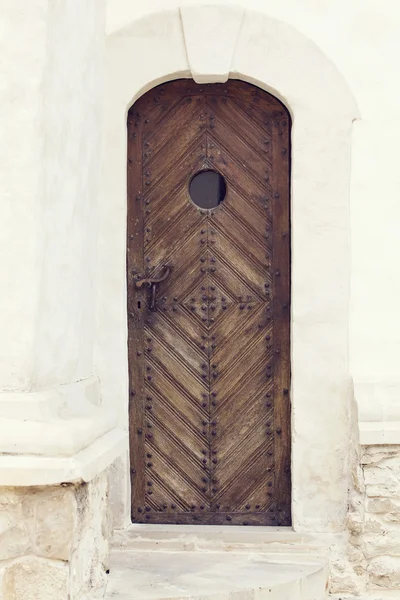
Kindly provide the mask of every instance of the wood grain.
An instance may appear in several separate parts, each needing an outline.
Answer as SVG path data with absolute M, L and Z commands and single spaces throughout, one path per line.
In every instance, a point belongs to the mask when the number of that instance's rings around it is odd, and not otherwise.
M 130 392 L 129 404 L 133 522 L 253 525 L 291 525 L 290 338 L 290 117 L 284 106 L 273 96 L 244 82 L 231 80 L 224 84 L 197 85 L 192 80 L 179 80 L 156 87 L 137 101 L 128 114 L 128 202 L 127 231 L 128 341 Z M 226 198 L 214 209 L 205 211 L 192 203 L 188 187 L 195 173 L 209 169 L 217 171 L 226 179 Z M 171 268 L 170 276 L 158 285 L 156 311 L 150 311 L 150 288 L 136 289 L 135 280 L 158 274 L 165 264 Z

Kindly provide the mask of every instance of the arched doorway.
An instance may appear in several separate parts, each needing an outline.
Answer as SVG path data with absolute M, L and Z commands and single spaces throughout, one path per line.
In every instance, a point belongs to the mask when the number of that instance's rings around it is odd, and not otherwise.
M 128 115 L 128 224 L 127 257 L 132 520 L 137 522 L 168 523 L 291 525 L 290 438 L 290 116 L 280 100 L 248 83 L 230 80 L 225 84 L 196 85 L 192 80 L 179 80 L 156 87 L 136 101 Z

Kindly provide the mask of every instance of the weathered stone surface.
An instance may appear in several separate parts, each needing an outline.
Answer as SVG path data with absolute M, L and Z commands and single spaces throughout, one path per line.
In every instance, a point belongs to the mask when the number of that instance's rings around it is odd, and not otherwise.
M 360 538 L 359 543 L 366 558 L 373 558 L 382 555 L 388 554 L 394 556 L 400 556 L 400 533 L 397 529 L 393 531 L 387 531 L 384 535 L 380 534 L 365 534 Z
M 362 532 L 364 526 L 364 522 L 361 515 L 356 512 L 351 512 L 348 516 L 347 521 L 347 525 L 351 534 L 356 535 Z
M 76 489 L 77 513 L 77 535 L 74 541 L 74 546 L 71 561 L 71 598 L 79 598 L 93 597 L 103 592 L 106 584 L 106 571 L 108 567 L 109 541 L 110 536 L 108 514 L 108 478 L 107 473 L 103 473 L 88 484 L 83 484 Z
M 375 498 L 379 497 L 384 498 L 396 498 L 400 497 L 400 484 L 393 481 L 389 481 L 389 477 L 385 484 L 380 482 L 379 483 L 366 485 L 366 494 L 368 497 Z
M 0 491 L 0 560 L 4 560 L 20 556 L 29 553 L 31 548 L 31 543 L 28 525 L 29 524 L 24 517 L 23 508 L 23 496 L 13 489 L 2 488 Z
M 376 498 L 372 499 L 368 499 L 366 505 L 366 510 L 370 513 L 381 513 L 385 514 L 390 513 L 400 513 L 400 502 L 398 501 L 386 498 Z
M 369 576 L 370 585 L 382 588 L 383 587 L 393 589 L 400 589 L 400 558 L 396 558 L 389 556 L 381 556 L 375 559 L 370 562 L 367 569 Z
M 374 590 L 396 591 L 400 589 L 400 448 L 393 446 L 369 446 L 360 457 L 361 471 L 364 479 L 365 487 L 359 481 L 360 469 L 354 467 L 357 472 L 350 495 L 348 525 L 350 536 L 344 565 L 340 571 L 340 563 L 334 567 L 336 589 L 350 593 L 366 594 Z M 349 577 L 352 571 L 361 576 L 357 579 Z
M 383 461 L 389 461 L 392 459 L 396 460 L 399 454 L 399 450 L 398 446 L 388 446 L 368 446 L 364 448 L 361 458 L 361 464 L 364 465 L 376 464 Z
M 395 498 L 400 498 L 400 470 L 399 451 L 397 447 L 379 447 L 368 447 L 364 453 L 361 460 L 364 467 L 364 474 L 366 489 L 366 493 L 368 497 Z
M 383 534 L 385 530 L 384 529 L 379 521 L 375 519 L 367 519 L 364 525 L 363 529 L 364 533 Z
M 102 593 L 105 586 L 108 555 L 108 544 L 109 532 L 107 511 L 108 507 L 108 478 L 105 472 L 89 483 L 78 485 L 20 488 L 0 488 L 0 562 L 0 571 L 3 575 L 0 585 L 0 600 L 83 600 Z
M 75 497 L 75 488 L 71 486 L 69 487 L 58 487 L 40 490 L 42 492 L 36 494 L 37 505 L 36 510 L 35 537 L 35 550 L 37 555 L 55 559 L 68 560 L 71 558 L 73 540 L 76 528 L 77 512 L 77 507 Z
M 6 488 L 0 489 L 0 560 L 8 559 L 26 555 L 31 553 L 36 555 L 56 559 L 67 560 L 71 557 L 73 539 L 76 526 L 76 513 L 75 486 L 65 488 L 61 486 L 52 487 Z
M 34 557 L 24 557 L 14 562 L 5 568 L 3 577 L 0 597 L 5 600 L 68 600 L 68 592 L 69 568 L 66 563 Z
M 357 555 L 357 560 L 353 563 L 350 559 L 349 555 L 345 548 L 334 548 L 331 555 L 329 585 L 330 592 L 334 594 L 351 594 L 358 595 L 360 590 L 365 589 L 366 583 L 366 575 L 365 568 L 362 568 L 363 562 L 361 557 Z
M 9 521 L 7 517 L 0 516 L 0 560 L 4 560 L 24 555 L 29 553 L 31 546 L 29 533 L 26 524 L 22 523 L 18 523 L 16 524 Z

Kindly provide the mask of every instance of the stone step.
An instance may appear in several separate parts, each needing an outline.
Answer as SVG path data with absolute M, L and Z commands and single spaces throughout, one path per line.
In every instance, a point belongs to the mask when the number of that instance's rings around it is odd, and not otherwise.
M 327 598 L 328 563 L 326 549 L 310 537 L 295 533 L 290 530 L 252 527 L 158 526 L 143 526 L 133 525 L 128 530 L 115 532 L 110 564 L 110 571 L 105 600 L 308 600 L 322 600 Z
M 228 552 L 146 552 L 119 551 L 113 550 L 111 558 L 110 571 L 105 600 L 267 600 L 322 600 L 327 597 L 327 585 L 328 571 L 327 564 L 281 563 L 278 557 L 274 561 L 262 554 L 250 553 L 246 555 Z
M 206 526 L 144 525 L 135 524 L 124 530 L 118 530 L 114 531 L 113 547 L 117 549 L 159 551 L 233 551 L 237 553 L 242 552 L 256 551 L 262 553 L 306 555 L 325 559 L 328 555 L 329 538 L 325 537 L 321 541 L 320 537 L 295 532 L 289 528 L 240 527 Z
M 398 590 L 386 590 L 384 589 L 379 591 L 377 590 L 371 590 L 370 594 L 366 595 L 358 596 L 343 594 L 344 593 L 337 594 L 333 594 L 329 596 L 329 600 L 399 600 L 400 595 Z

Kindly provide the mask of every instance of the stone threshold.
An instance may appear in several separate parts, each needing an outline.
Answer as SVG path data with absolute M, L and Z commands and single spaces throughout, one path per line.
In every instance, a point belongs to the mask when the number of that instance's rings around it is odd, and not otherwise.
M 158 599 L 225 600 L 231 599 L 240 600 L 258 599 L 279 600 L 322 600 L 327 598 L 328 574 L 327 540 L 322 541 L 309 535 L 295 532 L 289 528 L 214 526 L 134 525 L 123 531 L 115 531 L 110 563 L 110 571 L 105 600 L 154 600 Z
M 389 600 L 393 599 L 399 600 L 400 596 L 400 590 L 383 590 L 381 591 L 375 590 L 371 591 L 370 595 L 354 596 L 355 595 L 337 594 L 329 595 L 329 600 Z
M 343 534 L 312 534 L 294 531 L 289 527 L 231 526 L 199 525 L 160 525 L 132 524 L 127 529 L 114 531 L 113 548 L 120 550 L 124 549 L 158 551 L 170 550 L 181 551 L 246 551 L 290 553 L 300 552 L 325 558 L 329 556 L 329 546 L 343 541 Z

